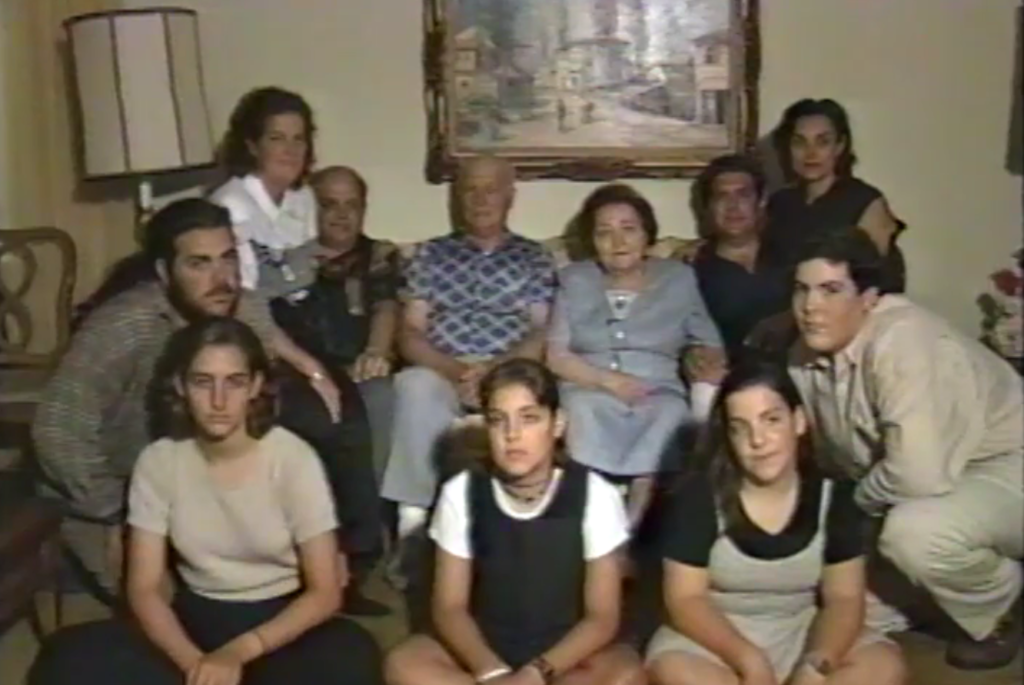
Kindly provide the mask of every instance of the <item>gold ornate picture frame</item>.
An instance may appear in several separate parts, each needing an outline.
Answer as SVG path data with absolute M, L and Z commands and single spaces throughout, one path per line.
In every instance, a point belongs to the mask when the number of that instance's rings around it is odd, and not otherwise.
M 449 181 L 460 157 L 488 154 L 509 158 L 521 179 L 609 180 L 615 178 L 691 178 L 717 155 L 753 149 L 757 138 L 760 59 L 759 0 L 424 0 L 424 77 L 428 132 L 425 175 L 432 184 Z

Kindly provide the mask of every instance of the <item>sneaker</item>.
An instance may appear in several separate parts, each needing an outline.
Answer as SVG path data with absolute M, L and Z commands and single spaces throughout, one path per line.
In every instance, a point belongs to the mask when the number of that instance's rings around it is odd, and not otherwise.
M 946 652 L 946 662 L 952 667 L 963 670 L 985 670 L 1002 668 L 1012 662 L 1020 650 L 1023 641 L 1024 615 L 1019 597 L 1012 608 L 1005 614 L 991 634 L 983 639 L 977 640 L 965 635 L 950 642 Z

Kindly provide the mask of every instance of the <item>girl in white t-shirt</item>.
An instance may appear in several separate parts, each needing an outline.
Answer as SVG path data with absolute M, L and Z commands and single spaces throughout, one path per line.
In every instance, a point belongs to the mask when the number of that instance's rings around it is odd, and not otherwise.
M 620 620 L 621 582 L 619 550 L 628 537 L 628 523 L 621 496 L 611 484 L 579 465 L 560 459 L 558 445 L 566 426 L 560 407 L 556 379 L 541 363 L 519 359 L 496 366 L 480 383 L 480 398 L 486 413 L 491 456 L 483 467 L 462 472 L 444 484 L 429 533 L 438 546 L 432 608 L 435 635 L 414 635 L 387 658 L 386 673 L 390 685 L 522 685 L 570 682 L 585 685 L 636 683 L 644 681 L 639 659 L 628 647 L 614 644 Z
M 256 289 L 264 280 L 284 284 L 298 277 L 296 262 L 286 259 L 286 252 L 315 241 L 317 234 L 316 200 L 306 181 L 314 161 L 314 141 L 315 126 L 311 107 L 300 95 L 274 86 L 250 91 L 237 103 L 221 146 L 222 163 L 232 178 L 212 193 L 211 199 L 229 209 L 238 241 L 242 284 L 247 289 Z M 311 254 L 307 266 L 314 267 Z
M 67 628 L 45 643 L 29 678 L 31 685 L 278 685 L 282 683 L 376 685 L 381 682 L 380 655 L 372 638 L 354 623 L 338 618 L 346 570 L 336 542 L 337 519 L 326 476 L 315 451 L 295 435 L 274 425 L 274 401 L 268 386 L 269 361 L 254 331 L 234 318 L 219 318 L 193 324 L 173 334 L 156 377 L 166 391 L 153 397 L 171 435 L 146 447 L 134 468 L 129 493 L 129 540 L 126 599 L 133 622 L 117 619 Z M 165 591 L 171 567 L 178 583 L 172 600 Z

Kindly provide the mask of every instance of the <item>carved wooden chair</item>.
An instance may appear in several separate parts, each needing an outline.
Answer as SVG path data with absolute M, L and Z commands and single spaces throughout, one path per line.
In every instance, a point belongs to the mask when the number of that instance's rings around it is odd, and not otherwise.
M 29 428 L 44 386 L 69 342 L 73 292 L 77 270 L 77 257 L 74 242 L 66 233 L 56 228 L 0 229 L 0 494 L 0 623 L 0 631 L 22 617 L 28 617 L 37 636 L 42 637 L 44 631 L 37 604 L 37 591 L 50 587 L 53 591 L 54 625 L 62 625 L 62 591 L 54 581 L 58 566 L 60 513 L 53 505 L 32 496 L 32 472 L 24 456 L 30 451 Z
M 55 228 L 0 229 L 0 416 L 3 422 L 26 425 L 30 423 L 42 389 L 67 346 L 70 336 L 72 300 L 77 271 L 77 254 L 74 242 L 65 232 Z

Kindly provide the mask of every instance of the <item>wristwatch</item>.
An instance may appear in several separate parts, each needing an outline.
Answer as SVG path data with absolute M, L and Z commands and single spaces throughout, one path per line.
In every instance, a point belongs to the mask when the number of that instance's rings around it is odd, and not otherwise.
M 819 654 L 810 653 L 805 656 L 803 660 L 803 664 L 822 677 L 828 677 L 834 670 L 833 666 L 827 658 Z
M 556 678 L 555 668 L 545 659 L 542 657 L 538 657 L 529 663 L 529 665 L 536 669 L 540 674 L 545 685 L 552 685 Z

